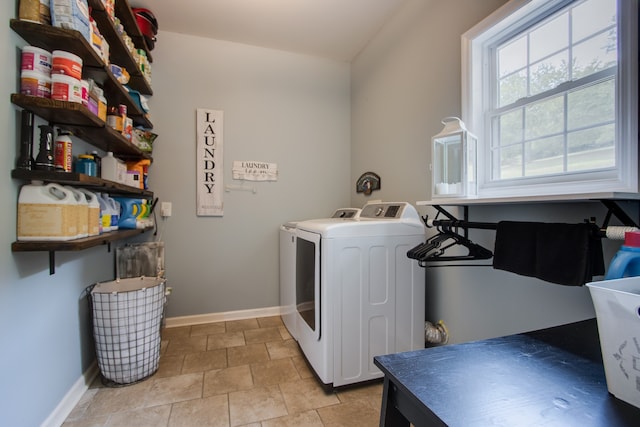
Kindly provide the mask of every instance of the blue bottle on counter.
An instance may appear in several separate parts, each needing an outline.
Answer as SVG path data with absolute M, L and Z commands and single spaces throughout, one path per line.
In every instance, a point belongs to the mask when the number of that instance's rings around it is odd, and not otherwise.
M 612 279 L 617 279 L 625 277 L 640 276 L 640 231 L 625 232 L 625 241 L 610 263 L 609 268 L 605 277 L 605 280 Z

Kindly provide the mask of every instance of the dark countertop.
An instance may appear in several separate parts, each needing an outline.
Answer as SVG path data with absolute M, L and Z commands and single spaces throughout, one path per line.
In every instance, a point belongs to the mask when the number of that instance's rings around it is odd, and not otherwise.
M 406 425 L 403 417 L 397 418 L 398 411 L 416 426 L 431 425 L 468 426 L 640 426 L 640 409 L 619 400 L 608 393 L 601 356 L 596 319 L 584 321 L 528 333 L 375 357 L 374 362 L 386 376 L 381 425 L 396 425 Z

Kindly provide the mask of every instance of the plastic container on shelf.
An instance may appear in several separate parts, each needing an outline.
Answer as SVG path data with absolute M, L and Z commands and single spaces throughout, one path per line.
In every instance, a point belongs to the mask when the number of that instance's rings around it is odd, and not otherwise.
M 90 14 L 87 0 L 51 0 L 50 5 L 51 22 L 54 27 L 57 27 L 79 31 L 88 42 L 91 43 L 90 25 L 89 20 Z
M 41 240 L 52 241 L 65 241 L 77 238 L 78 233 L 76 213 L 76 202 L 72 193 L 64 187 L 54 183 L 44 184 L 39 181 L 34 181 L 30 184 L 25 185 L 21 188 L 18 200 L 17 229 L 17 241 L 37 241 Z
M 108 108 L 107 117 L 106 121 L 107 125 L 119 132 L 123 132 L 123 120 L 122 115 L 119 114 L 116 107 L 113 106 Z
M 614 257 L 609 265 L 605 279 L 607 280 L 633 276 L 640 276 L 640 231 L 627 231 L 625 234 L 625 238 L 624 243 Z
M 50 76 L 52 69 L 52 55 L 50 51 L 33 46 L 26 46 L 22 48 L 21 57 L 21 71 L 35 71 Z
M 88 216 L 89 218 L 88 204 L 85 195 L 77 189 L 73 187 L 69 186 L 63 186 L 72 193 L 76 203 L 75 207 L 78 233 L 77 236 L 79 238 L 83 238 L 88 236 Z
M 143 200 L 139 199 L 124 197 L 116 197 L 115 199 L 120 205 L 120 209 L 119 228 L 124 229 L 134 229 L 138 228 L 138 218 L 142 216 L 143 212 Z
M 57 171 L 66 172 L 72 172 L 73 168 L 72 141 L 69 132 L 59 129 L 58 134 L 55 140 L 55 151 L 54 160 Z
M 88 106 L 89 94 L 89 81 L 84 79 L 82 80 L 81 81 L 81 102 L 84 106 Z
M 66 75 L 78 80 L 82 79 L 82 67 L 83 63 L 80 57 L 72 53 L 60 50 L 54 50 L 52 53 L 52 69 L 51 71 L 52 75 L 57 74 Z
M 77 190 L 83 194 L 86 200 L 88 209 L 88 236 L 95 236 L 100 234 L 101 224 L 101 208 L 96 193 L 95 193 L 83 188 L 77 188 Z
M 92 150 L 91 154 L 96 164 L 97 172 L 97 176 L 101 177 L 101 164 L 102 156 L 99 155 L 97 150 Z
M 99 88 L 95 88 L 98 97 L 97 98 L 97 114 L 99 118 L 106 122 L 107 118 L 107 102 L 103 89 Z
M 147 182 L 148 169 L 151 163 L 150 159 L 141 159 L 143 160 L 126 162 L 126 165 L 130 180 L 129 185 L 143 189 L 148 189 Z
M 88 154 L 78 155 L 78 160 L 76 161 L 74 169 L 76 173 L 84 174 L 90 176 L 97 176 L 97 166 L 95 161 L 92 155 Z
M 51 98 L 55 100 L 73 102 L 82 103 L 82 85 L 80 80 L 70 76 L 62 74 L 52 74 L 51 79 Z
M 87 107 L 90 112 L 97 116 L 99 115 L 98 105 L 98 101 L 94 96 L 90 95 L 87 103 Z
M 23 70 L 21 73 L 21 86 L 20 90 L 21 94 L 45 98 L 51 98 L 51 79 L 49 75 L 38 71 Z
M 101 216 L 100 232 L 107 232 L 112 231 L 111 224 L 111 209 L 110 205 L 107 200 L 108 195 L 101 193 L 97 193 L 97 198 L 100 206 Z
M 114 199 L 108 196 L 107 201 L 109 203 L 111 215 L 111 230 L 114 231 L 119 229 L 119 221 L 121 213 L 120 203 Z
M 107 155 L 101 159 L 101 178 L 125 184 L 126 180 L 126 175 L 127 167 L 125 163 L 119 159 L 115 158 L 112 152 L 107 152 Z
M 43 24 L 50 25 L 51 21 L 50 10 L 50 0 L 20 0 L 18 15 L 20 20 Z

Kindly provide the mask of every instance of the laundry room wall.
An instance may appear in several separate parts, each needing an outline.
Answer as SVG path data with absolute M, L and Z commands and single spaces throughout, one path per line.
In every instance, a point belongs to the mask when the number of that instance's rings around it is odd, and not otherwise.
M 373 171 L 381 176 L 381 189 L 368 196 L 352 192 L 352 205 L 359 206 L 369 199 L 417 201 L 429 200 L 431 181 L 429 169 L 431 136 L 442 130 L 441 118 L 461 115 L 461 35 L 507 1 L 503 0 L 462 0 L 440 1 L 409 0 L 393 20 L 389 21 L 352 64 L 352 152 L 351 177 L 353 181 L 364 172 Z M 508 334 L 594 317 L 593 307 L 586 287 L 565 287 L 485 267 L 426 268 L 427 320 L 444 320 L 450 331 L 450 342 L 460 342 Z M 602 222 L 606 212 L 596 203 L 470 206 L 470 220 L 490 222 L 507 220 L 579 223 L 593 215 Z M 471 239 L 493 250 L 495 231 L 470 230 Z M 606 263 L 620 242 L 605 242 Z M 421 213 L 433 216 L 435 211 L 431 208 L 421 207 Z M 457 207 L 450 211 L 458 215 Z
M 149 102 L 155 131 L 160 135 L 156 141 L 148 183 L 162 202 L 172 202 L 172 216 L 163 221 L 158 214 L 159 230 L 157 238 L 164 241 L 167 279 L 173 291 L 166 309 L 170 318 L 279 306 L 279 251 L 278 227 L 286 221 L 329 216 L 335 208 L 348 206 L 350 201 L 350 65 L 303 55 L 204 38 L 160 31 L 153 54 L 152 75 L 154 95 Z M 219 217 L 196 216 L 196 112 L 198 108 L 224 111 L 224 186 L 254 188 L 256 192 L 232 190 L 224 193 L 224 215 Z M 276 182 L 242 182 L 231 178 L 232 161 L 248 161 L 276 162 L 279 174 Z
M 45 252 L 11 252 L 11 243 L 16 240 L 16 220 L 18 195 L 23 182 L 11 178 L 10 171 L 14 168 L 17 152 L 21 110 L 10 103 L 10 94 L 19 92 L 20 49 L 27 43 L 9 28 L 9 21 L 17 16 L 17 2 L 0 2 L 0 20 L 4 28 L 0 32 L 0 54 L 3 59 L 3 72 L 0 81 L 0 126 L 2 130 L 2 153 L 0 164 L 3 175 L 0 181 L 0 294 L 0 417 L 1 426 L 29 426 L 54 425 L 63 421 L 55 417 L 65 411 L 65 396 L 72 400 L 84 391 L 84 373 L 91 372 L 95 359 L 89 321 L 89 308 L 84 289 L 93 283 L 114 279 L 113 256 L 105 245 L 78 252 L 55 252 L 55 274 L 49 275 L 49 254 Z

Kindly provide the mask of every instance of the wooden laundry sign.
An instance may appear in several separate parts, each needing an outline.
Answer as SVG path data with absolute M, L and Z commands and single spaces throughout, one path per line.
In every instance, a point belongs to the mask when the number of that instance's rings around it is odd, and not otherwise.
M 223 216 L 223 111 L 219 110 L 197 109 L 197 129 L 196 133 L 197 143 L 196 157 L 197 185 L 197 216 Z
M 277 181 L 277 177 L 278 173 L 277 164 L 271 163 L 252 161 L 234 161 L 232 168 L 232 178 L 237 180 L 260 181 Z

